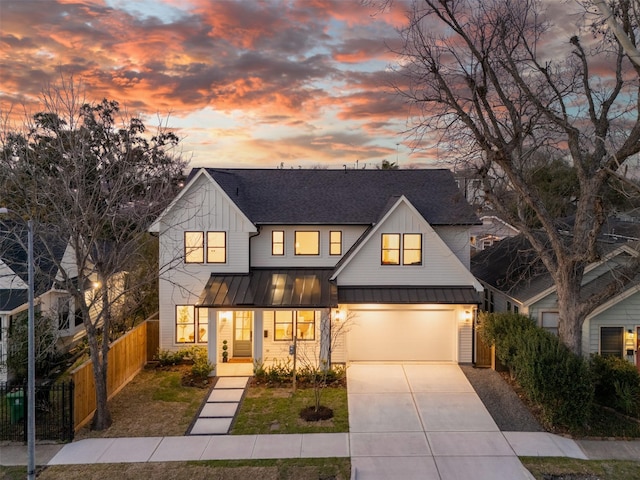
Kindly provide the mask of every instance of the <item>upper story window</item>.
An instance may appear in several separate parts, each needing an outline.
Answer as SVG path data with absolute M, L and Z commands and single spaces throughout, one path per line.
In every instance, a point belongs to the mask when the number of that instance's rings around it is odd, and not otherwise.
M 283 256 L 285 251 L 284 240 L 285 235 L 284 231 L 272 231 L 272 255 L 277 256 Z
M 207 263 L 226 263 L 226 232 L 207 232 Z
M 185 232 L 184 246 L 185 244 L 185 263 L 204 263 L 204 232 Z
M 422 234 L 394 234 L 382 234 L 382 245 L 381 249 L 382 255 L 382 265 L 400 265 L 402 260 L 402 265 L 422 265 Z
M 205 236 L 204 232 L 189 231 L 185 233 L 184 243 L 185 249 L 185 263 L 205 263 Z M 226 263 L 226 232 L 211 231 L 206 233 L 206 259 L 207 263 Z
M 422 265 L 422 234 L 403 234 L 403 265 Z
M 329 251 L 330 255 L 342 255 L 342 231 L 329 231 Z
M 319 255 L 319 231 L 295 231 L 295 255 Z

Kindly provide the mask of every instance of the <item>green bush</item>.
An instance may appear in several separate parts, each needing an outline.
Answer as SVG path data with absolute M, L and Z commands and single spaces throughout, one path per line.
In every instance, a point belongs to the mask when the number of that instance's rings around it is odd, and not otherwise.
M 293 373 L 293 367 L 291 359 L 282 360 L 278 359 L 265 368 L 263 361 L 254 361 L 254 377 L 257 383 L 276 385 L 287 383 L 292 381 Z M 309 366 L 298 367 L 296 374 L 297 382 L 301 385 L 309 385 L 314 383 L 314 375 L 317 380 L 321 380 L 318 375 L 319 371 Z M 330 385 L 343 382 L 346 377 L 346 368 L 342 365 L 335 365 L 326 371 L 326 384 Z
M 611 407 L 626 414 L 640 416 L 640 374 L 634 365 L 620 357 L 593 355 L 590 361 L 590 366 L 593 377 L 595 390 L 595 400 L 600 404 Z
M 185 349 L 181 349 L 177 351 L 163 350 L 159 351 L 156 357 L 160 365 L 164 367 L 169 366 L 177 365 L 183 361 L 187 353 Z
M 560 425 L 574 428 L 585 424 L 590 415 L 593 399 L 593 388 L 588 363 L 581 357 L 572 353 L 555 335 L 537 327 L 527 333 L 520 343 L 520 348 L 514 358 L 518 381 L 526 392 L 529 398 L 541 406 L 544 419 L 552 425 Z
M 495 345 L 496 355 L 510 371 L 524 390 L 528 398 L 539 405 L 547 422 L 559 426 L 576 427 L 584 424 L 590 415 L 593 399 L 593 385 L 588 364 L 583 358 L 574 354 L 553 335 L 541 328 L 536 326 L 534 321 L 525 316 L 512 313 L 485 313 L 480 316 L 482 326 L 481 335 L 485 342 Z
M 536 329 L 535 322 L 528 317 L 518 314 L 509 312 L 501 313 L 494 313 L 480 312 L 480 322 L 482 326 L 479 332 L 484 342 L 488 345 L 495 345 L 496 355 L 501 362 L 509 369 L 513 370 L 516 359 L 517 352 L 519 351 L 522 340 L 527 337 L 528 333 Z

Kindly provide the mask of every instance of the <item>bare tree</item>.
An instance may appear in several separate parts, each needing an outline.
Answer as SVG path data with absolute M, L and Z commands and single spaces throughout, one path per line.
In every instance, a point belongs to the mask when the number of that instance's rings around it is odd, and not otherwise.
M 629 58 L 633 62 L 637 68 L 640 68 L 640 52 L 637 45 L 636 33 L 629 25 L 633 23 L 638 24 L 640 17 L 640 4 L 639 0 L 619 0 L 613 3 L 613 8 L 604 0 L 592 0 L 586 4 L 587 10 L 591 3 L 596 7 L 599 13 L 608 27 L 615 36 Z
M 322 393 L 327 384 L 328 377 L 331 371 L 331 354 L 345 338 L 353 323 L 355 316 L 351 311 L 344 319 L 332 319 L 328 312 L 323 312 L 319 327 L 320 341 L 304 342 L 294 342 L 294 369 L 293 391 L 295 392 L 296 365 L 309 376 L 314 393 L 314 402 L 313 409 L 315 413 L 319 413 L 322 406 Z
M 2 154 L 0 158 L 0 171 L 5 187 L 0 204 L 34 221 L 35 233 L 50 251 L 52 260 L 57 258 L 47 239 L 54 237 L 68 242 L 68 255 L 57 262 L 57 281 L 60 288 L 68 291 L 73 297 L 76 311 L 80 312 L 87 336 L 95 381 L 97 406 L 91 428 L 100 430 L 110 427 L 111 417 L 107 402 L 108 354 L 113 322 L 122 310 L 126 296 L 157 280 L 158 264 L 142 266 L 147 259 L 146 229 L 175 194 L 184 163 L 172 150 L 178 145 L 178 136 L 161 126 L 155 134 L 148 135 L 141 120 L 122 113 L 117 102 L 105 100 L 89 104 L 75 82 L 63 82 L 61 86 L 51 86 L 42 96 L 43 111 L 25 120 L 23 128 L 2 130 Z
M 585 267 L 599 258 L 597 239 L 610 208 L 603 197 L 614 177 L 623 175 L 626 162 L 640 151 L 639 68 L 631 63 L 617 37 L 606 29 L 576 28 L 575 35 L 568 38 L 549 21 L 537 0 L 416 0 L 410 13 L 408 26 L 402 31 L 404 46 L 401 52 L 397 91 L 414 107 L 416 122 L 412 131 L 418 144 L 434 141 L 441 157 L 474 169 L 482 179 L 486 197 L 502 217 L 525 235 L 554 279 L 557 289 L 560 322 L 558 335 L 577 354 L 581 349 L 581 328 L 586 316 L 600 304 L 621 290 L 638 271 L 635 264 L 616 273 L 615 280 L 598 292 L 587 294 L 581 288 Z M 576 173 L 578 184 L 574 221 L 560 228 L 539 190 L 530 183 L 531 162 L 542 156 L 566 158 Z M 636 38 L 638 25 L 632 21 L 620 24 L 629 38 Z M 542 237 L 536 234 L 538 227 L 545 233 Z M 562 26 L 567 28 L 568 20 L 561 19 Z

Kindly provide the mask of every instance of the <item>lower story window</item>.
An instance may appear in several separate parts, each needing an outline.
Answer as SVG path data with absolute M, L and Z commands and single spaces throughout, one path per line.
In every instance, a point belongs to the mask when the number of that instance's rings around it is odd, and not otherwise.
M 293 333 L 295 329 L 297 340 L 315 340 L 315 325 L 316 311 L 310 311 L 275 311 L 274 317 L 275 319 L 274 332 L 275 330 L 274 340 L 280 340 L 289 341 L 293 340 Z
M 614 356 L 623 357 L 623 352 L 624 341 L 623 336 L 623 327 L 601 327 L 600 332 L 600 354 L 603 356 Z
M 197 308 L 192 305 L 178 305 L 176 308 L 176 343 L 207 343 L 208 333 L 208 308 Z
M 558 332 L 559 312 L 542 312 L 542 326 L 544 329 L 557 336 Z

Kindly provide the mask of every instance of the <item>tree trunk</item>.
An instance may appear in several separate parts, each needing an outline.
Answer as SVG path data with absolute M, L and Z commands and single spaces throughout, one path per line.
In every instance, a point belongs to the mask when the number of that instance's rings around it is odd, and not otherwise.
M 108 406 L 107 375 L 107 365 L 100 362 L 100 359 L 93 359 L 93 365 L 96 399 L 96 410 L 93 417 L 91 425 L 91 430 L 104 430 L 110 427 L 112 423 L 111 415 Z
M 558 300 L 559 319 L 558 322 L 558 334 L 561 341 L 575 354 L 580 355 L 582 346 L 581 339 L 582 325 L 584 321 L 585 317 L 580 304 L 580 287 L 583 275 L 579 275 L 580 278 L 575 278 L 575 272 L 564 275 L 560 275 L 560 281 L 556 278 L 556 285 Z

